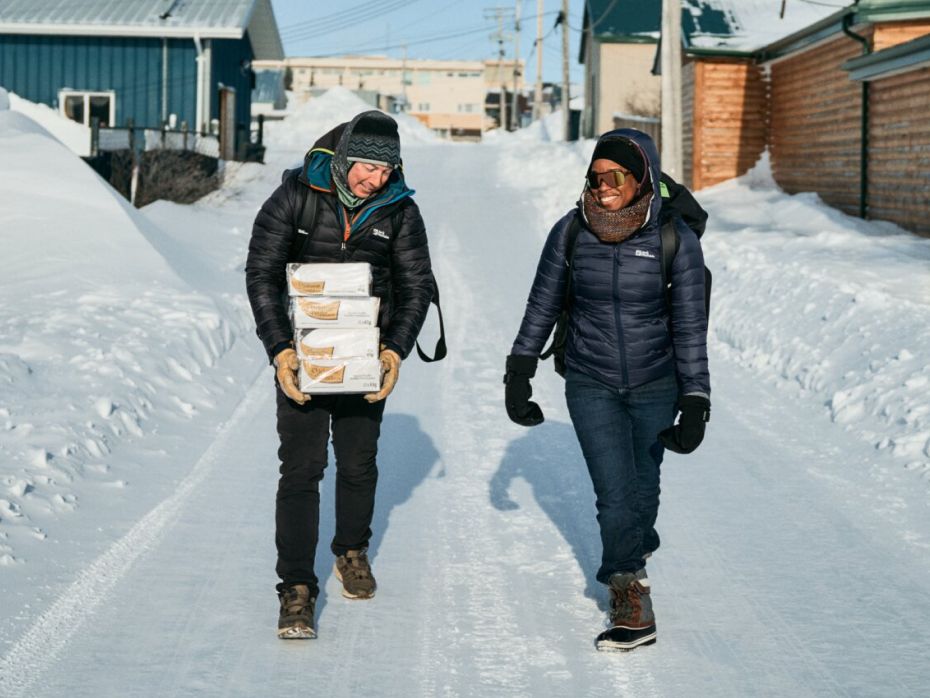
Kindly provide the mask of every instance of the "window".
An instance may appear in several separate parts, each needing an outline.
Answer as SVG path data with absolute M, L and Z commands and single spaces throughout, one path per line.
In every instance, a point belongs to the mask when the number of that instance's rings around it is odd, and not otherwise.
M 461 112 L 468 113 L 473 113 L 475 105 L 471 103 L 465 104 L 458 104 L 458 112 L 463 113 Z
M 87 92 L 71 90 L 61 90 L 59 94 L 59 109 L 63 116 L 86 126 L 90 126 L 94 118 L 99 119 L 100 125 L 105 127 L 114 125 L 115 119 L 115 92 L 111 91 L 105 92 Z
M 417 111 L 420 112 L 429 112 L 430 110 L 430 104 L 428 103 L 418 103 L 417 107 Z

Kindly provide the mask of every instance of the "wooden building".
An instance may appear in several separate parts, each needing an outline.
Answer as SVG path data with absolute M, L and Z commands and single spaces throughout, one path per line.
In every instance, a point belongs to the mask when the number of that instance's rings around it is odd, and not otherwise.
M 930 2 L 923 0 L 861 0 L 785 38 L 751 51 L 686 46 L 683 79 L 685 181 L 696 190 L 745 173 L 768 148 L 775 181 L 788 193 L 815 191 L 825 202 L 852 215 L 893 221 L 914 232 L 930 235 L 930 17 Z

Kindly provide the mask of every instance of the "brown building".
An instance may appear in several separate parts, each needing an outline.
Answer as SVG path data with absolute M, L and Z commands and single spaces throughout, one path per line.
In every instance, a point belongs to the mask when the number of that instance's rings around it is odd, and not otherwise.
M 915 0 L 860 0 L 858 5 L 840 10 L 792 35 L 750 52 L 693 47 L 687 48 L 683 76 L 684 131 L 683 135 L 685 180 L 696 190 L 745 173 L 768 148 L 776 182 L 787 192 L 815 191 L 825 202 L 855 216 L 893 221 L 919 234 L 930 235 L 930 17 L 930 2 Z

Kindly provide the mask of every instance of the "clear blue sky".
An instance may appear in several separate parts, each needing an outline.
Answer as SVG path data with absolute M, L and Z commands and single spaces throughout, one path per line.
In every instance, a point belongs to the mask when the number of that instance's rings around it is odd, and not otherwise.
M 407 43 L 408 57 L 430 59 L 481 59 L 497 57 L 498 43 L 490 36 L 498 31 L 497 20 L 487 17 L 498 6 L 509 12 L 504 22 L 504 30 L 513 34 L 515 1 L 489 0 L 337 0 L 331 2 L 300 0 L 271 0 L 287 56 L 336 55 L 346 53 L 368 53 L 401 57 L 403 53 L 402 44 Z M 551 31 L 561 6 L 561 0 L 545 0 L 543 17 L 544 49 L 543 80 L 561 82 L 561 29 Z M 536 76 L 536 56 L 532 46 L 536 36 L 537 0 L 524 0 L 522 4 L 520 55 L 526 62 L 526 81 L 533 82 Z M 583 68 L 577 61 L 584 0 L 570 0 L 571 77 L 574 83 L 582 82 Z M 505 43 L 508 58 L 513 57 L 513 43 Z

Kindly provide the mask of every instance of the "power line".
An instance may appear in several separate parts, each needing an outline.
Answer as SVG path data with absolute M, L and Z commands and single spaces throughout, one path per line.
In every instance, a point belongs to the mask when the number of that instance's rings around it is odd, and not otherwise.
M 284 41 L 293 42 L 309 39 L 357 26 L 412 5 L 420 0 L 390 0 L 386 3 L 382 3 L 377 10 L 370 12 L 362 11 L 331 20 L 325 23 L 292 32 L 282 37 Z
M 344 9 L 324 16 L 306 20 L 287 25 L 279 29 L 279 33 L 282 35 L 299 32 L 311 27 L 315 28 L 319 26 L 331 23 L 344 21 L 348 15 L 366 11 L 370 9 L 375 10 L 384 5 L 384 0 L 369 0 L 357 6 Z

